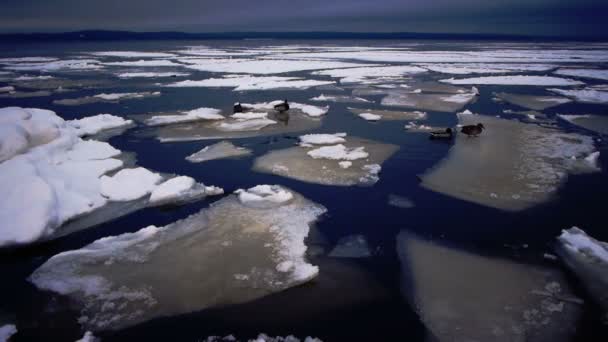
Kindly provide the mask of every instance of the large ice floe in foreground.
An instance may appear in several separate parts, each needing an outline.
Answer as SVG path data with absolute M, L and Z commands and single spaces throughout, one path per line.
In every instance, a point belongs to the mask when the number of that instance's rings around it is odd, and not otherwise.
M 506 120 L 488 116 L 459 113 L 458 117 L 460 125 L 471 125 L 482 123 L 486 128 L 478 138 L 469 138 L 462 134 L 458 134 L 447 158 L 442 161 L 421 177 L 423 186 L 431 190 L 464 200 L 495 208 L 514 211 L 525 209 L 550 199 L 557 189 L 570 173 L 594 172 L 599 170 L 596 162 L 599 152 L 595 151 L 592 137 L 573 133 L 566 133 L 532 124 L 527 124 L 512 120 Z
M 202 108 L 186 112 L 182 112 L 175 114 L 170 113 L 138 116 L 145 124 L 154 126 L 162 125 L 145 134 L 151 133 L 163 142 L 235 138 L 239 138 L 287 133 L 312 129 L 319 126 L 321 122 L 320 118 L 328 112 L 329 106 L 316 106 L 293 102 L 290 102 L 290 111 L 281 113 L 274 110 L 274 106 L 283 100 L 276 101 L 250 104 L 245 103 L 241 104 L 245 112 L 223 116 L 219 110 L 210 108 Z
M 152 192 L 167 178 L 144 169 L 124 169 L 113 175 L 107 174 L 125 167 L 125 155 L 107 143 L 93 140 L 83 140 L 80 136 L 99 131 L 109 120 L 112 125 L 125 123 L 120 118 L 104 115 L 66 122 L 52 111 L 10 107 L 0 109 L 0 189 L 10 200 L 0 202 L 0 247 L 25 244 L 41 239 L 48 239 L 76 230 L 77 221 L 95 213 L 101 212 L 113 202 L 144 197 L 143 201 L 135 206 L 128 206 L 132 211 L 151 204 L 145 197 Z M 100 217 L 90 222 L 98 223 L 124 214 L 124 208 L 113 206 L 105 214 L 105 219 Z M 208 194 L 205 187 L 199 184 L 191 189 L 197 193 L 187 193 L 189 198 L 195 197 L 200 198 Z M 138 183 L 142 172 L 150 177 L 146 184 Z M 75 224 L 71 228 L 61 226 L 68 221 Z M 134 190 L 125 194 L 126 189 Z M 80 228 L 88 225 L 81 223 Z
M 330 81 L 317 80 L 309 79 L 305 79 L 297 77 L 267 76 L 235 75 L 227 75 L 222 78 L 213 78 L 201 80 L 185 80 L 172 83 L 165 85 L 168 87 L 204 87 L 217 88 L 226 87 L 233 88 L 234 91 L 268 90 L 269 89 L 307 89 L 313 87 L 324 85 L 334 84 L 336 82 Z
M 582 114 L 584 115 L 574 115 L 558 114 L 558 117 L 575 125 L 601 134 L 608 135 L 608 116 L 602 115 Z
M 304 243 L 312 224 L 326 209 L 281 186 L 259 185 L 246 190 L 241 189 L 193 215 L 164 227 L 150 226 L 135 232 L 100 239 L 80 249 L 61 253 L 51 258 L 30 276 L 29 280 L 39 288 L 67 296 L 81 306 L 80 324 L 93 331 L 122 328 L 158 317 L 176 315 L 196 311 L 215 306 L 240 303 L 248 301 L 307 282 L 316 277 L 320 269 L 305 260 L 306 247 Z
M 522 107 L 532 110 L 540 111 L 563 104 L 568 103 L 573 101 L 565 97 L 553 96 L 549 96 L 527 95 L 523 94 L 503 93 L 496 93 L 495 96 L 499 99 L 506 102 Z
M 123 100 L 140 99 L 151 97 L 156 97 L 161 95 L 161 92 L 138 92 L 136 93 L 114 93 L 108 94 L 104 93 L 91 96 L 87 96 L 79 98 L 57 100 L 53 101 L 54 104 L 70 106 L 74 106 L 93 103 L 102 102 L 109 102 L 113 103 L 118 102 Z
M 256 159 L 253 167 L 255 171 L 274 174 L 307 182 L 326 185 L 348 186 L 355 185 L 373 185 L 378 181 L 382 163 L 398 150 L 399 146 L 353 137 L 346 137 L 346 133 L 337 133 L 335 134 L 308 134 L 300 137 L 301 143 L 297 146 L 285 149 L 272 151 Z
M 558 253 L 564 262 L 582 281 L 585 287 L 602 308 L 606 315 L 606 319 L 608 319 L 608 297 L 605 290 L 608 289 L 608 243 L 596 240 L 588 235 L 582 230 L 576 227 L 561 231 L 563 232 L 558 238 L 559 244 L 557 248 Z
M 404 294 L 433 336 L 431 340 L 464 342 L 475 341 L 520 342 L 529 341 L 570 341 L 575 334 L 579 318 L 582 313 L 581 300 L 572 295 L 565 278 L 558 269 L 527 265 L 497 258 L 485 257 L 423 240 L 403 231 L 397 238 L 397 251 L 402 263 Z
M 518 85 L 541 86 L 566 86 L 583 85 L 584 82 L 563 78 L 551 76 L 539 76 L 517 75 L 511 76 L 492 76 L 458 79 L 453 79 L 455 78 L 441 80 L 441 82 L 457 85 L 466 85 L 470 84 L 479 85 Z

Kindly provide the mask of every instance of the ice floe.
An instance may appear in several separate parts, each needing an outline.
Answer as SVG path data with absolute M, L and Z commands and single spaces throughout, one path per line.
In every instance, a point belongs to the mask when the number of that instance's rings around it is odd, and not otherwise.
M 372 253 L 369 246 L 367 241 L 363 235 L 352 235 L 340 239 L 337 244 L 334 248 L 329 254 L 330 257 L 347 258 L 361 258 L 370 257 Z
M 476 99 L 476 93 L 472 92 L 467 93 L 447 94 L 439 94 L 415 93 L 404 91 L 394 91 L 396 92 L 391 92 L 381 100 L 381 104 L 385 106 L 392 106 L 426 110 L 444 112 L 455 112 L 462 109 L 465 106 Z
M 261 333 L 256 338 L 244 340 L 237 340 L 233 335 L 228 335 L 223 337 L 219 336 L 209 336 L 201 342 L 238 342 L 240 341 L 245 342 L 323 342 L 322 340 L 317 338 L 308 336 L 301 340 L 293 335 L 281 336 L 271 336 Z
M 358 114 L 359 117 L 367 121 L 378 121 L 383 118 L 382 117 L 381 115 L 374 114 L 366 112 Z
M 573 124 L 595 132 L 608 135 L 608 117 L 603 115 L 593 115 L 589 114 L 581 115 L 572 115 L 558 114 L 558 117 Z
M 15 78 L 14 81 L 30 81 L 43 80 L 47 80 L 55 78 L 54 76 L 46 75 L 31 76 L 29 75 L 22 75 L 20 76 Z
M 347 108 L 353 113 L 359 116 L 363 114 L 370 114 L 378 118 L 375 120 L 423 120 L 427 118 L 427 113 L 418 111 L 392 111 L 388 110 L 368 109 L 351 108 Z
M 311 80 L 294 77 L 268 76 L 228 75 L 223 78 L 213 78 L 202 80 L 186 80 L 172 83 L 165 86 L 170 87 L 229 87 L 236 91 L 264 90 L 273 89 L 306 89 L 317 86 L 324 85 L 333 84 L 333 81 L 329 81 Z
M 321 94 L 321 95 L 314 97 L 310 99 L 311 101 L 324 102 L 350 103 L 367 103 L 374 102 L 360 97 L 356 97 L 343 95 L 329 95 Z
M 100 179 L 100 186 L 101 194 L 112 201 L 128 201 L 137 199 L 149 194 L 156 189 L 158 183 L 162 182 L 162 176 L 152 172 L 144 168 L 139 167 L 132 169 L 123 169 L 111 176 L 104 175 Z
M 82 338 L 76 341 L 77 342 L 100 342 L 101 340 L 93 335 L 93 333 L 89 331 L 86 331 Z
M 12 86 L 3 86 L 5 87 L 0 87 L 0 93 L 13 92 L 15 91 L 15 88 Z
M 540 86 L 567 86 L 582 85 L 585 83 L 580 81 L 552 76 L 542 76 L 520 75 L 515 75 L 511 76 L 491 76 L 471 78 L 457 79 L 452 78 L 440 80 L 442 82 L 457 85 L 466 85 L 470 84 L 483 85 L 517 85 Z
M 554 72 L 554 73 L 558 75 L 569 76 L 584 78 L 604 80 L 608 80 L 608 70 L 592 69 L 569 69 L 561 68 Z
M 134 93 L 111 93 L 109 94 L 103 93 L 91 96 L 87 96 L 79 98 L 56 100 L 52 102 L 55 104 L 68 106 L 72 106 L 102 102 L 118 102 L 124 100 L 138 99 L 142 99 L 150 97 L 156 97 L 161 95 L 161 92 L 136 92 Z
M 197 152 L 186 157 L 186 161 L 187 160 L 194 163 L 198 163 L 207 161 L 211 160 L 227 158 L 234 158 L 246 156 L 252 154 L 252 150 L 245 148 L 236 146 L 228 141 L 222 141 L 211 145 L 207 146 Z
M 385 82 L 387 79 L 394 80 L 398 80 L 406 75 L 411 75 L 426 72 L 426 69 L 415 66 L 405 66 L 371 66 L 355 68 L 325 70 L 313 72 L 314 75 L 320 75 L 329 76 L 335 78 L 340 78 L 340 83 L 344 84 L 351 83 L 375 83 L 379 81 Z
M 220 122 L 216 127 L 219 131 L 228 132 L 237 132 L 258 131 L 264 128 L 264 127 L 277 124 L 277 121 L 271 120 L 267 118 L 261 118 L 257 119 L 237 119 L 236 121 L 228 122 Z
M 212 108 L 204 107 L 199 108 L 188 111 L 184 111 L 180 114 L 174 115 L 154 115 L 145 120 L 145 124 L 149 126 L 159 126 L 172 124 L 185 123 L 200 121 L 208 121 L 221 120 L 225 119 L 220 110 Z
M 550 199 L 569 173 L 594 172 L 598 170 L 597 166 L 584 159 L 596 151 L 591 137 L 574 133 L 567 133 L 533 124 L 527 124 L 512 120 L 506 120 L 488 116 L 470 114 L 466 115 L 458 114 L 459 125 L 471 125 L 482 123 L 486 128 L 478 138 L 468 138 L 462 134 L 458 134 L 447 158 L 421 177 L 423 186 L 427 188 L 456 198 L 499 209 L 515 211 L 525 209 Z
M 15 91 L 6 92 L 4 93 L 0 93 L 0 98 L 23 98 L 42 97 L 51 96 L 53 92 L 47 91 L 35 91 L 31 92 L 23 91 L 19 91 L 15 90 Z
M 60 60 L 41 62 L 24 63 L 12 64 L 5 67 L 5 69 L 19 71 L 31 71 L 50 72 L 72 70 L 95 70 L 102 69 L 103 67 L 98 60 L 90 59 L 69 59 L 65 60 Z
M 582 230 L 576 227 L 571 228 L 563 231 L 558 238 L 559 245 L 557 249 L 558 254 L 564 262 L 582 281 L 585 287 L 602 308 L 608 317 L 608 300 L 606 297 L 606 289 L 608 286 L 608 243 L 594 239 L 588 235 Z
M 299 137 L 301 145 L 324 145 L 337 144 L 346 142 L 345 136 L 348 134 L 344 133 L 335 133 L 333 134 L 309 134 L 303 135 Z
M 185 65 L 177 63 L 169 60 L 157 59 L 152 59 L 150 60 L 125 61 L 115 62 L 110 62 L 102 63 L 103 65 L 110 66 L 133 67 L 180 67 Z
M 413 201 L 406 197 L 401 196 L 393 194 L 389 194 L 388 199 L 388 204 L 392 206 L 401 208 L 405 209 L 409 209 L 415 207 L 415 205 Z
M 365 64 L 344 62 L 325 61 L 313 60 L 281 60 L 279 59 L 271 60 L 233 59 L 204 59 L 194 60 L 190 59 L 178 60 L 186 65 L 187 68 L 202 71 L 222 73 L 251 74 L 259 74 L 264 75 L 286 73 L 298 71 L 325 69 L 350 68 L 361 66 Z
M 111 57 L 132 58 L 167 58 L 178 57 L 174 54 L 162 52 L 154 52 L 132 51 L 102 51 L 100 52 L 92 52 L 91 55 L 99 56 L 104 57 Z
M 398 146 L 376 142 L 369 140 L 341 135 L 332 137 L 326 135 L 322 136 L 303 137 L 310 142 L 286 149 L 272 151 L 256 159 L 253 167 L 255 171 L 274 174 L 306 182 L 327 185 L 349 186 L 354 185 L 373 185 L 378 181 L 382 163 L 398 150 Z M 316 146 L 310 143 L 311 139 L 320 144 L 335 140 L 335 138 L 345 138 L 344 142 L 334 145 Z
M 154 188 L 151 192 L 149 200 L 151 205 L 157 205 L 183 203 L 207 196 L 220 195 L 224 193 L 223 189 L 215 186 L 206 186 L 201 183 L 197 183 L 193 178 L 186 176 L 177 176 L 166 181 Z
M 133 121 L 109 114 L 100 114 L 96 115 L 68 121 L 68 124 L 77 130 L 79 136 L 93 135 L 105 130 L 120 128 L 124 128 L 132 125 Z
M 416 64 L 421 67 L 436 72 L 448 74 L 458 74 L 460 75 L 480 73 L 478 74 L 509 73 L 514 73 L 524 71 L 529 71 L 540 72 L 549 71 L 558 67 L 554 65 L 538 64 L 480 64 L 458 63 L 454 63 L 452 64 Z
M 5 324 L 7 325 L 0 326 L 0 342 L 8 342 L 13 335 L 17 333 L 17 329 L 15 325 L 11 324 Z
M 565 278 L 559 269 L 545 268 L 496 258 L 486 257 L 432 243 L 403 232 L 397 236 L 397 251 L 402 263 L 404 294 L 418 313 L 426 328 L 440 341 L 569 341 L 575 336 L 578 320 L 582 315 L 581 301 L 572 295 Z
M 39 288 L 68 296 L 81 306 L 80 324 L 93 331 L 119 329 L 158 317 L 182 314 L 216 306 L 246 302 L 307 282 L 317 276 L 319 269 L 306 261 L 305 256 L 307 248 L 304 242 L 309 233 L 309 225 L 325 212 L 325 208 L 306 199 L 294 192 L 278 186 L 258 186 L 224 198 L 188 218 L 160 228 L 150 226 L 135 232 L 100 239 L 78 250 L 64 252 L 54 256 L 34 272 L 28 279 Z
M 566 96 L 571 98 L 577 102 L 588 103 L 604 104 L 608 103 L 608 91 L 598 88 L 587 87 L 582 89 L 562 89 L 552 88 L 548 90 L 561 95 Z
M 124 79 L 139 78 L 159 78 L 176 77 L 189 76 L 189 73 L 177 72 L 127 72 L 123 73 L 117 73 L 117 77 Z
M 518 106 L 533 110 L 541 111 L 545 109 L 553 107 L 566 103 L 572 102 L 572 100 L 563 97 L 551 96 L 547 96 L 527 95 L 523 94 L 501 93 L 496 93 L 495 96 L 501 100 Z

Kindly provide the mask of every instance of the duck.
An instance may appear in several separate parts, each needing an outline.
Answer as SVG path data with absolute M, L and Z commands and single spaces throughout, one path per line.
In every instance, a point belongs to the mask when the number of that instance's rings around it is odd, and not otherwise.
M 234 104 L 233 109 L 233 113 L 242 113 L 243 111 L 243 107 L 240 102 L 238 102 Z
M 471 125 L 463 126 L 460 131 L 470 137 L 472 136 L 475 137 L 482 133 L 483 129 L 485 129 L 484 125 L 480 123 L 476 124 L 478 125 Z
M 290 107 L 287 101 L 287 100 L 282 101 L 284 102 L 275 105 L 274 108 L 276 110 L 282 113 L 287 111 L 291 108 Z
M 451 128 L 447 128 L 443 131 L 435 131 L 430 133 L 430 137 L 429 138 L 433 140 L 436 139 L 443 139 L 448 140 L 452 139 L 453 135 L 453 132 Z

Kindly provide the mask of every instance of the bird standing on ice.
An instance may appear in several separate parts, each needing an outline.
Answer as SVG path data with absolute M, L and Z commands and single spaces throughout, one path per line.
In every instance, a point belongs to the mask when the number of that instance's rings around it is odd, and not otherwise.
M 282 113 L 287 111 L 291 108 L 290 107 L 287 101 L 287 100 L 282 101 L 284 102 L 275 105 L 274 108 L 276 110 Z
M 482 133 L 483 129 L 485 129 L 484 125 L 480 123 L 476 124 L 478 125 L 471 125 L 463 126 L 460 131 L 470 137 L 472 136 L 475 137 Z

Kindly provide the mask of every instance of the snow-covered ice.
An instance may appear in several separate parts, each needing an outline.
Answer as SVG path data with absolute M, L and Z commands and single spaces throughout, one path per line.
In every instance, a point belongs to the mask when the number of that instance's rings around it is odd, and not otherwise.
M 558 117 L 573 124 L 595 132 L 603 134 L 608 135 L 608 117 L 604 115 L 593 115 L 589 114 L 579 115 L 572 115 L 558 114 Z
M 117 77 L 124 79 L 139 78 L 157 78 L 178 77 L 189 76 L 189 73 L 179 72 L 126 72 L 122 73 L 117 73 Z
M 188 218 L 163 227 L 150 226 L 135 232 L 100 239 L 83 248 L 54 255 L 28 278 L 39 288 L 68 296 L 81 305 L 80 324 L 93 331 L 119 329 L 158 317 L 182 314 L 217 306 L 247 302 L 309 281 L 318 275 L 319 269 L 305 260 L 306 247 L 304 242 L 309 233 L 309 225 L 327 210 L 323 207 L 309 201 L 293 191 L 277 186 L 264 186 L 238 191 L 238 195 L 227 196 Z M 236 273 L 247 277 L 235 277 Z M 221 244 L 228 240 L 231 244 Z
M 254 119 L 238 120 L 230 122 L 221 122 L 216 126 L 218 130 L 227 132 L 231 132 L 235 131 L 239 132 L 250 131 L 257 131 L 262 129 L 267 126 L 277 124 L 277 121 L 271 120 L 267 118 L 262 118 L 260 119 Z
M 150 195 L 149 202 L 152 205 L 174 204 L 188 202 L 208 196 L 220 195 L 224 193 L 223 189 L 213 186 L 206 186 L 201 183 L 197 183 L 193 178 L 186 176 L 177 176 L 162 183 L 153 189 Z
M 458 79 L 453 78 L 440 80 L 440 82 L 457 85 L 467 85 L 471 84 L 480 85 L 516 85 L 539 86 L 569 86 L 582 85 L 586 83 L 580 81 L 569 79 L 551 76 L 516 75 L 511 76 L 491 76 L 470 78 Z
M 91 55 L 99 56 L 104 57 L 111 57 L 132 58 L 171 58 L 177 56 L 174 54 L 162 52 L 155 52 L 133 51 L 102 51 L 100 52 L 92 52 Z
M 324 102 L 350 103 L 368 103 L 373 102 L 364 98 L 352 96 L 340 95 L 329 95 L 321 94 L 321 95 L 314 97 L 310 99 L 311 101 Z
M 608 91 L 604 90 L 588 87 L 581 89 L 564 89 L 552 88 L 548 90 L 558 94 L 572 98 L 574 101 L 578 102 L 587 103 L 604 104 L 608 103 Z
M 345 142 L 335 145 L 316 146 L 309 143 L 285 149 L 272 151 L 255 159 L 253 170 L 260 172 L 274 174 L 306 182 L 327 185 L 349 186 L 356 185 L 368 186 L 374 184 L 379 180 L 378 175 L 381 169 L 380 165 L 394 153 L 398 150 L 397 146 L 354 137 L 344 137 L 338 136 L 338 138 L 345 138 Z M 328 136 L 318 137 L 311 138 L 323 143 Z M 346 168 L 344 162 L 351 162 Z
M 100 342 L 100 339 L 99 339 L 93 335 L 93 333 L 89 331 L 86 331 L 82 338 L 76 341 L 77 342 Z
M 392 106 L 410 108 L 422 110 L 445 112 L 455 112 L 461 110 L 465 106 L 476 99 L 476 94 L 472 92 L 455 94 L 418 93 L 414 93 L 403 91 L 396 91 L 391 93 L 382 99 L 381 104 L 384 106 Z
M 222 141 L 211 145 L 207 146 L 197 152 L 186 157 L 186 161 L 187 160 L 194 163 L 198 163 L 211 160 L 227 158 L 236 158 L 251 155 L 252 151 L 249 149 L 235 146 L 235 145 L 228 141 Z
M 412 75 L 426 72 L 426 69 L 415 66 L 402 65 L 404 66 L 369 66 L 356 68 L 340 69 L 325 70 L 313 72 L 314 75 L 320 75 L 329 76 L 333 78 L 340 78 L 340 83 L 344 84 L 353 83 L 375 83 L 379 81 L 384 81 L 388 79 L 393 80 L 398 80 L 406 75 Z
M 463 200 L 500 209 L 514 211 L 522 210 L 544 202 L 552 198 L 569 173 L 596 172 L 598 167 L 587 162 L 585 158 L 595 151 L 593 140 L 590 136 L 573 133 L 565 133 L 561 131 L 524 123 L 487 116 L 470 114 L 458 114 L 459 125 L 471 125 L 482 123 L 486 128 L 478 138 L 471 139 L 459 133 L 447 157 L 421 177 L 423 187 Z
M 361 66 L 366 64 L 342 62 L 311 60 L 283 60 L 277 59 L 271 60 L 249 59 L 235 59 L 184 59 L 179 61 L 185 64 L 187 68 L 202 71 L 221 73 L 250 74 L 266 75 L 286 73 L 298 71 L 325 69 L 352 68 Z
M 132 61 L 108 62 L 101 64 L 108 66 L 132 67 L 176 67 L 185 66 L 182 64 L 176 63 L 170 60 L 160 59 L 154 59 L 146 60 L 140 59 L 142 60 Z
M 466 75 L 467 74 L 484 74 L 507 73 L 515 73 L 525 71 L 529 71 L 540 72 L 549 71 L 558 67 L 554 65 L 538 64 L 482 64 L 460 63 L 453 63 L 451 64 L 416 64 L 419 66 L 428 70 L 441 73 L 450 74 Z
M 45 72 L 68 71 L 83 71 L 103 69 L 103 67 L 98 60 L 90 59 L 69 59 L 65 60 L 57 60 L 36 62 L 32 62 L 11 64 L 5 67 L 5 69 L 19 71 L 36 71 Z
M 162 176 L 144 168 L 139 167 L 131 169 L 123 169 L 111 176 L 103 175 L 100 180 L 100 187 L 102 195 L 113 201 L 127 201 L 134 200 L 149 194 L 153 191 L 162 180 Z
M 604 80 L 608 80 L 608 70 L 594 69 L 571 69 L 561 68 L 554 72 L 554 73 L 558 75 L 577 77 L 584 78 Z
M 332 134 L 322 133 L 320 134 L 309 134 L 303 135 L 299 137 L 301 144 L 308 145 L 327 145 L 343 143 L 347 140 L 345 138 L 347 133 L 336 133 Z
M 127 127 L 132 125 L 133 121 L 109 114 L 99 114 L 92 116 L 86 117 L 79 119 L 71 120 L 67 122 L 71 127 L 75 128 L 80 136 L 93 135 L 98 133 L 104 130 Z
M 213 88 L 222 87 L 229 87 L 236 91 L 264 90 L 275 89 L 306 89 L 317 86 L 323 85 L 334 84 L 334 81 L 325 81 L 308 79 L 304 79 L 296 77 L 270 76 L 231 75 L 221 78 L 213 78 L 202 80 L 186 80 L 173 83 L 166 85 L 168 87 L 209 87 Z
M 13 335 L 17 333 L 17 329 L 15 325 L 11 324 L 5 324 L 7 325 L 0 326 L 0 342 L 8 342 Z
M 181 112 L 180 114 L 174 115 L 154 115 L 145 120 L 146 125 L 151 126 L 157 126 L 173 124 L 194 122 L 197 121 L 208 121 L 221 120 L 225 119 L 220 110 L 213 108 L 202 107 L 195 109 Z

